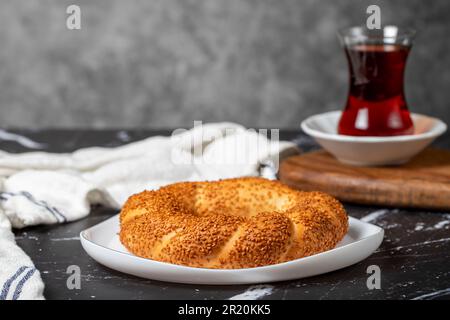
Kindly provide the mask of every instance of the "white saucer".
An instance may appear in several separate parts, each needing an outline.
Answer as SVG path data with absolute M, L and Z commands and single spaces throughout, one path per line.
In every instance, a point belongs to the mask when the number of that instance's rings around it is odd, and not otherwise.
M 337 126 L 342 111 L 333 111 L 308 117 L 300 124 L 303 131 L 314 138 L 322 147 L 333 155 L 341 162 L 353 165 L 362 166 L 393 165 L 405 163 L 421 151 L 438 137 L 446 131 L 447 125 L 439 119 L 417 114 L 412 114 L 412 119 L 414 123 L 415 132 L 411 135 L 394 136 L 384 137 L 366 137 L 341 135 L 337 134 Z
M 350 217 L 349 221 L 350 227 L 346 236 L 334 249 L 308 257 L 279 264 L 262 267 L 231 270 L 196 268 L 181 266 L 138 257 L 128 252 L 121 244 L 118 236 L 119 228 L 119 216 L 117 215 L 107 220 L 81 232 L 80 237 L 82 246 L 91 257 L 100 263 L 108 267 L 122 272 L 149 279 L 171 282 L 195 284 L 224 285 L 240 284 L 263 283 L 303 278 L 333 271 L 352 265 L 364 259 L 370 255 L 378 248 L 382 241 L 384 233 L 382 228 Z

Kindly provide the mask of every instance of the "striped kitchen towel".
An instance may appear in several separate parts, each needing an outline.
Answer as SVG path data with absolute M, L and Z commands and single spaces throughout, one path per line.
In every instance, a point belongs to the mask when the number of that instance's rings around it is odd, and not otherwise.
M 41 152 L 33 152 L 14 154 L 0 151 L 0 299 L 43 299 L 43 286 L 39 273 L 28 256 L 16 245 L 11 228 L 21 228 L 34 225 L 63 223 L 80 219 L 88 215 L 92 204 L 98 204 L 119 209 L 130 195 L 145 190 L 155 189 L 167 184 L 180 181 L 212 180 L 244 176 L 253 176 L 262 175 L 273 179 L 280 157 L 297 152 L 295 143 L 278 141 L 274 134 L 269 140 L 264 133 L 253 131 L 232 123 L 214 123 L 195 127 L 190 130 L 184 130 L 170 137 L 156 136 L 114 148 L 93 147 L 78 150 L 72 153 L 60 154 Z
M 43 299 L 43 290 L 44 286 L 40 276 L 29 257 L 17 246 L 14 239 L 14 235 L 11 230 L 11 224 L 4 214 L 0 214 L 0 285 L 0 300 L 13 299 L 11 300 L 24 299 Z

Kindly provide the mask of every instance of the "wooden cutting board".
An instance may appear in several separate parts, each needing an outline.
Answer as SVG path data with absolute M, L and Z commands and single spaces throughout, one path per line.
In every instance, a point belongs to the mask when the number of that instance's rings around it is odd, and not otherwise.
M 358 167 L 342 164 L 328 153 L 322 150 L 311 152 L 288 158 L 281 163 L 279 175 L 281 181 L 295 188 L 302 190 L 319 190 L 333 195 L 343 201 L 376 205 L 450 210 L 450 151 L 431 148 L 428 148 L 406 164 L 400 166 L 380 167 Z

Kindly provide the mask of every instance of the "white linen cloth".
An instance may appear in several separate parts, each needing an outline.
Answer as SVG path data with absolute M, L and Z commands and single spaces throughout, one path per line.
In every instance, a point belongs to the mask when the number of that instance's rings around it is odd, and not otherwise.
M 156 136 L 114 148 L 93 147 L 78 150 L 72 153 L 61 154 L 41 152 L 33 152 L 14 154 L 0 151 L 0 299 L 42 299 L 44 286 L 39 273 L 28 256 L 16 245 L 11 227 L 20 228 L 33 225 L 63 223 L 83 218 L 89 214 L 91 204 L 99 204 L 118 209 L 130 195 L 145 190 L 156 189 L 161 186 L 178 181 L 212 180 L 243 176 L 256 176 L 265 173 L 273 176 L 272 168 L 276 168 L 280 155 L 297 152 L 295 144 L 266 138 L 263 134 L 232 123 L 214 123 L 201 126 L 168 137 Z

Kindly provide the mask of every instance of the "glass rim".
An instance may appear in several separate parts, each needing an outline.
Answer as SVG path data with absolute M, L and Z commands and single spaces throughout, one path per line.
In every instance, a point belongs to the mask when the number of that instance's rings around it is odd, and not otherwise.
M 396 25 L 385 25 L 378 29 L 369 29 L 364 25 L 359 25 L 355 26 L 346 27 L 342 28 L 337 31 L 338 36 L 342 39 L 348 38 L 348 39 L 371 40 L 394 39 L 412 39 L 416 36 L 417 32 L 414 28 L 406 26 Z

